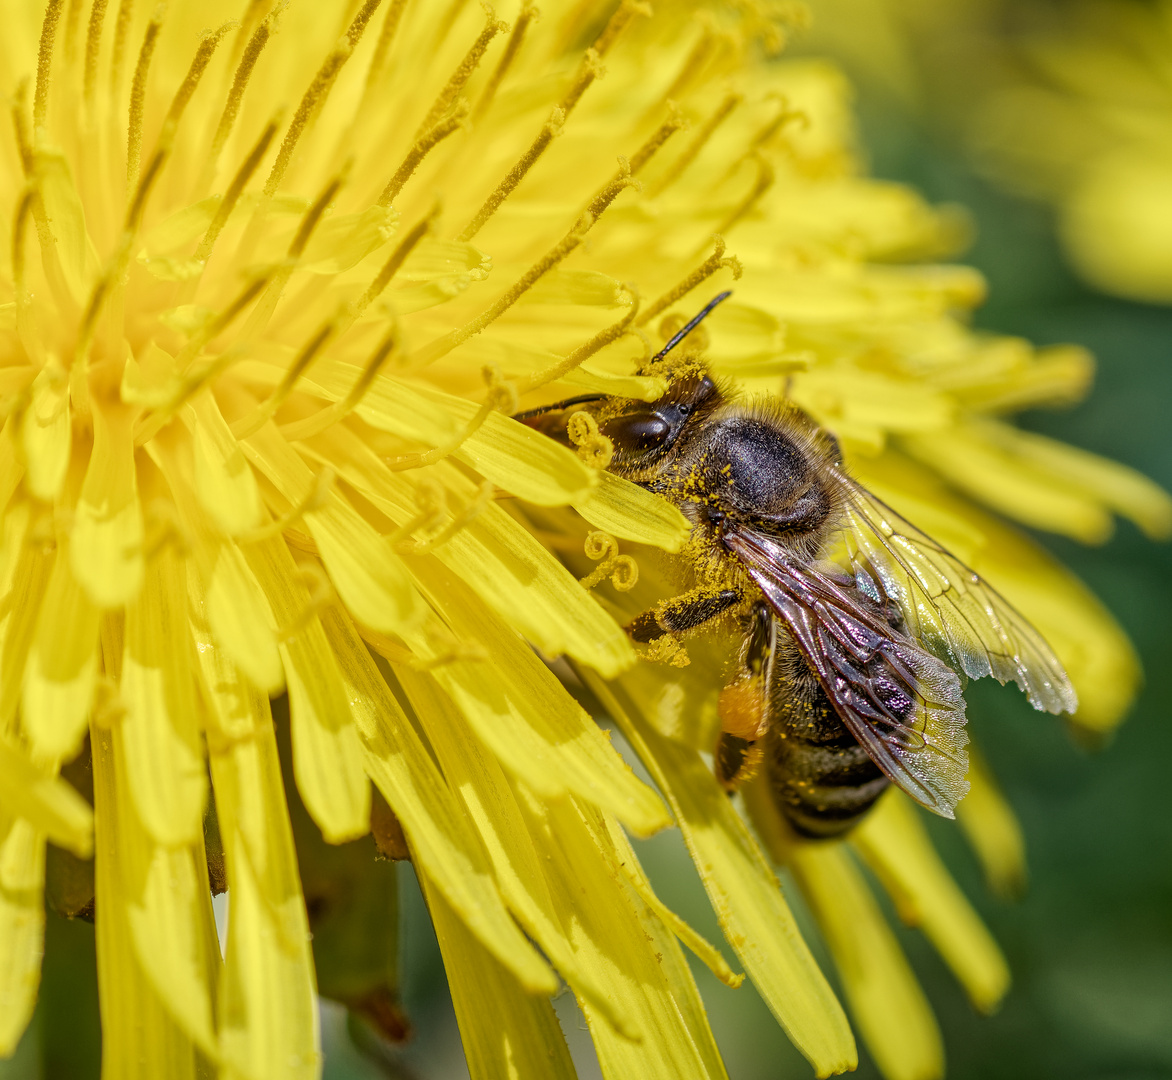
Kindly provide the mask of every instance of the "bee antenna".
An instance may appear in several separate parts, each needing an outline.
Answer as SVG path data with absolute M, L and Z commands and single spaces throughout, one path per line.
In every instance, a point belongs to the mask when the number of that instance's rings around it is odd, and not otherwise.
M 732 295 L 731 291 L 725 291 L 716 296 L 694 317 L 669 340 L 666 344 L 648 363 L 653 363 L 661 359 L 671 351 L 722 302 Z

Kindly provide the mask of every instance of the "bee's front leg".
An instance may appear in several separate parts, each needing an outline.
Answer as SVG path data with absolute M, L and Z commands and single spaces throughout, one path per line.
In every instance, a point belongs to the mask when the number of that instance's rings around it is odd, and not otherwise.
M 698 627 L 734 607 L 742 601 L 743 595 L 739 589 L 727 589 L 699 588 L 663 602 L 654 609 L 642 613 L 629 623 L 625 629 L 634 641 L 644 643 L 652 642 L 668 633 L 689 631 Z

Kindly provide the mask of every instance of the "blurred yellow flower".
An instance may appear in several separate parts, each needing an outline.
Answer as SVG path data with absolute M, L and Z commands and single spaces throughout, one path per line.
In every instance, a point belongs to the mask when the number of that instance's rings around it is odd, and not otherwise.
M 974 151 L 996 179 L 1014 189 L 1052 201 L 1059 211 L 1059 235 L 1076 270 L 1094 287 L 1111 294 L 1154 303 L 1172 303 L 1172 88 L 1167 77 L 1172 64 L 1172 5 L 1165 3 L 1078 3 L 1003 44 L 1017 62 L 989 92 L 974 117 L 971 138 Z
M 974 272 L 935 264 L 964 230 L 954 215 L 859 173 L 845 81 L 825 63 L 768 61 L 803 10 L 792 5 L 570 0 L 497 12 L 468 3 L 374 0 L 342 6 L 227 1 L 164 6 L 5 2 L 4 73 L 15 133 L 0 169 L 5 261 L 0 268 L 2 591 L 0 650 L 0 1052 L 12 1052 L 36 1001 L 46 843 L 94 860 L 94 891 L 69 909 L 96 912 L 105 1076 L 188 1077 L 209 1063 L 225 1077 L 316 1076 L 321 1067 L 305 862 L 286 809 L 288 783 L 331 844 L 366 835 L 373 811 L 381 842 L 399 825 L 435 922 L 472 1075 L 570 1076 L 574 1071 L 548 997 L 564 979 L 583 1009 L 606 1076 L 723 1076 L 723 1067 L 679 941 L 733 985 L 741 976 L 655 896 L 626 837 L 681 826 L 735 954 L 819 1076 L 852 1068 L 857 1056 L 844 1013 L 801 938 L 761 849 L 703 764 L 715 672 L 640 664 L 614 616 L 617 592 L 594 597 L 570 572 L 591 526 L 619 542 L 676 550 L 686 527 L 675 510 L 507 417 L 519 407 L 586 391 L 654 398 L 662 384 L 632 375 L 653 321 L 736 277 L 736 296 L 711 323 L 712 366 L 755 392 L 785 392 L 840 436 L 860 477 L 999 585 L 1056 645 L 1085 704 L 1075 722 L 1106 731 L 1125 710 L 1138 673 L 1128 643 L 1093 598 L 1045 555 L 955 491 L 1029 523 L 1097 541 L 1121 512 L 1160 533 L 1172 518 L 1167 496 L 1124 468 L 1012 428 L 1007 411 L 1076 399 L 1090 376 L 1085 354 L 972 335 L 962 318 L 983 292 Z M 890 1077 L 939 1073 L 940 1043 L 929 1009 L 845 847 L 787 849 L 758 805 L 752 814 L 773 855 L 789 860 L 824 928 L 860 1029 Z M 889 798 L 853 841 L 908 917 L 919 919 L 982 1009 L 994 1005 L 1008 979 L 999 953 L 930 850 L 910 809 Z M 568 655 L 638 749 L 671 808 L 634 774 L 530 645 L 547 658 Z M 1015 875 L 1013 819 L 980 775 L 968 827 L 994 875 Z M 394 999 L 386 985 L 354 986 L 327 990 L 394 1030 Z M 209 887 L 227 885 L 232 910 L 223 958 L 216 944 Z M 58 773 L 87 751 L 92 759 L 93 809 Z M 909 1001 L 906 1029 L 877 1021 L 887 991 Z M 287 706 L 290 759 L 283 769 L 269 698 Z
M 1172 303 L 1172 99 L 1168 76 L 1172 58 L 1172 6 L 1164 0 L 1089 0 L 1060 4 L 995 0 L 820 0 L 818 26 L 811 45 L 843 60 L 871 86 L 926 117 L 930 125 L 964 146 L 975 168 L 1006 189 L 1056 206 L 1059 236 L 1074 268 L 1090 285 L 1112 295 L 1159 304 Z

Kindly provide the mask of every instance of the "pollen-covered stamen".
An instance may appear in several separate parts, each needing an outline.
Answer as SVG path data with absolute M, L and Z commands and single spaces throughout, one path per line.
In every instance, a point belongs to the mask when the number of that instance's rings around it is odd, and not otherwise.
M 611 464 L 615 451 L 613 440 L 602 434 L 594 417 L 585 411 L 580 411 L 572 414 L 568 419 L 566 429 L 568 438 L 578 451 L 579 455 L 585 463 L 596 469 L 606 469 Z
M 101 35 L 109 0 L 93 0 L 87 30 L 83 82 L 83 99 L 88 110 L 93 108 L 98 73 L 98 64 L 100 52 Z
M 316 476 L 313 484 L 301 500 L 286 513 L 264 525 L 238 536 L 237 542 L 243 545 L 259 543 L 281 535 L 294 528 L 307 513 L 320 509 L 327 505 L 336 480 L 336 472 L 327 465 Z
M 116 16 L 109 71 L 109 93 L 111 100 L 117 100 L 123 76 L 123 63 L 126 53 L 126 44 L 128 39 L 133 13 L 134 0 L 120 0 L 118 12 Z
M 702 72 L 703 68 L 715 53 L 718 36 L 711 15 L 705 11 L 698 14 L 699 35 L 676 75 L 662 96 L 663 101 L 677 99 Z
M 447 515 L 446 494 L 444 487 L 429 476 L 420 479 L 415 489 L 415 501 L 418 512 L 384 536 L 393 545 L 397 545 L 409 539 L 412 534 L 418 531 L 428 531 L 442 527 L 444 520 Z
M 419 222 L 408 231 L 396 246 L 374 279 L 354 305 L 348 316 L 349 320 L 342 329 L 347 328 L 362 315 L 371 303 L 384 291 L 411 253 L 431 230 L 440 212 L 437 205 Z
M 677 159 L 671 163 L 666 172 L 652 185 L 648 196 L 654 199 L 682 176 L 699 155 L 712 136 L 743 100 L 743 94 L 730 92 L 689 141 Z
M 305 439 L 317 434 L 343 419 L 357 407 L 386 363 L 393 354 L 398 345 L 397 328 L 392 327 L 379 344 L 345 398 L 322 409 L 312 416 L 280 427 L 281 434 L 287 441 L 292 442 Z
M 717 231 L 721 234 L 725 233 L 746 216 L 772 186 L 775 180 L 774 169 L 762 155 L 754 153 L 752 157 L 757 166 L 757 177 L 751 189 L 744 198 L 726 217 L 720 224 Z
M 90 348 L 93 344 L 99 317 L 111 296 L 120 293 L 128 266 L 132 244 L 139 228 L 148 198 L 161 172 L 167 156 L 167 147 L 160 145 L 137 186 L 134 197 L 127 211 L 125 223 L 118 242 L 105 267 L 95 284 L 81 322 L 73 358 L 73 365 L 81 365 L 88 361 Z
M 287 131 L 265 185 L 263 193 L 266 200 L 275 195 L 285 175 L 298 142 L 321 110 L 341 71 L 361 37 L 381 0 L 367 0 L 353 20 L 344 37 L 325 59 L 305 92 Z M 258 206 L 258 217 L 262 210 Z
M 14 97 L 11 111 L 18 150 L 26 180 L 33 194 L 31 209 L 36 227 L 44 272 L 59 312 L 66 319 L 76 318 L 78 307 L 62 268 L 58 241 L 45 207 L 44 194 L 44 160 L 41 152 L 34 147 L 25 112 L 27 105 L 27 83 L 21 83 Z
M 223 228 L 227 222 L 244 189 L 261 162 L 277 131 L 278 121 L 275 117 L 266 126 L 238 169 L 223 196 L 215 214 L 197 248 L 194 257 L 199 262 L 206 263 Z M 188 286 L 193 293 L 199 282 L 195 278 Z
M 484 401 L 462 431 L 449 441 L 426 452 L 403 455 L 395 458 L 384 459 L 387 468 L 393 471 L 402 471 L 431 465 L 457 451 L 464 442 L 476 432 L 493 412 L 498 411 L 510 414 L 516 411 L 518 400 L 515 388 L 501 377 L 500 371 L 493 366 L 484 366 L 482 374 L 489 389 Z
M 629 163 L 631 175 L 638 175 L 651 159 L 674 133 L 686 127 L 686 121 L 678 107 L 669 103 L 669 117 L 656 130 L 652 135 L 629 159 Z
M 518 394 L 525 394 L 559 379 L 563 378 L 604 347 L 618 340 L 629 330 L 639 311 L 639 299 L 632 286 L 625 286 L 626 290 L 631 299 L 630 309 L 619 321 L 601 331 L 588 341 L 570 353 L 559 363 L 534 373 L 517 385 Z
M 34 93 L 33 116 L 33 127 L 39 138 L 46 122 L 51 74 L 53 49 L 64 0 L 49 0 L 43 21 L 39 44 L 36 84 Z
M 490 481 L 484 481 L 479 487 L 476 494 L 445 524 L 434 534 L 416 542 L 407 541 L 396 544 L 396 550 L 403 554 L 421 555 L 432 552 L 446 543 L 458 532 L 482 513 L 493 499 L 496 486 Z
M 248 40 L 237 66 L 217 127 L 213 136 L 204 170 L 204 178 L 199 186 L 202 190 L 207 186 L 218 162 L 219 157 L 237 118 L 245 90 L 261 52 L 272 35 L 273 14 L 269 14 L 255 29 Z
M 422 134 L 413 145 L 377 200 L 379 206 L 389 206 L 429 152 L 438 144 L 463 127 L 468 111 L 468 103 L 461 99 L 455 103 L 450 115 L 440 120 L 430 129 Z
M 133 188 L 137 181 L 141 155 L 142 126 L 145 108 L 147 76 L 161 29 L 164 9 L 159 5 L 146 28 L 132 80 L 128 116 L 127 157 L 127 168 L 126 175 L 128 188 Z
M 459 239 L 466 242 L 476 235 L 488 220 L 510 195 L 547 148 L 587 89 L 603 72 L 601 60 L 636 14 L 650 15 L 650 8 L 637 0 L 623 0 L 591 48 L 586 50 L 571 85 L 527 151 L 488 197 L 480 209 L 460 234 Z
M 753 136 L 746 151 L 741 160 L 765 146 L 781 128 L 792 121 L 805 129 L 810 128 L 810 116 L 802 110 L 791 108 L 787 99 L 781 95 L 777 95 L 779 109 L 775 117 L 768 122 Z
M 619 591 L 628 591 L 634 587 L 638 580 L 638 565 L 631 556 L 620 554 L 618 542 L 615 537 L 607 533 L 595 530 L 590 532 L 585 539 L 583 549 L 587 557 L 600 563 L 591 573 L 578 581 L 587 590 L 594 587 L 609 577 L 614 588 Z
M 430 363 L 449 352 L 458 345 L 479 333 L 514 304 L 545 274 L 558 265 L 580 245 L 601 214 L 621 191 L 633 183 L 627 168 L 621 168 L 618 176 L 595 196 L 590 205 L 591 210 L 581 215 L 573 228 L 558 244 L 528 270 L 487 310 L 464 326 L 434 340 L 411 357 L 412 362 L 422 366 Z
M 459 235 L 458 239 L 465 242 L 470 241 L 517 186 L 543 153 L 553 139 L 560 134 L 566 119 L 566 111 L 559 106 L 554 108 L 549 119 L 542 127 L 534 141 L 488 197 L 478 212 Z
M 329 180 L 316 199 L 306 212 L 284 258 L 273 274 L 265 292 L 249 317 L 241 332 L 244 341 L 253 338 L 267 326 L 282 296 L 285 286 L 297 267 L 298 262 L 321 219 L 347 178 L 352 163 L 346 162 L 340 172 Z
M 529 0 L 523 0 L 522 8 L 514 23 L 503 54 L 488 79 L 476 104 L 473 115 L 477 118 L 483 115 L 491 104 L 509 69 L 516 58 L 524 39 L 526 32 L 538 13 L 536 6 Z
M 387 56 L 399 28 L 408 0 L 392 0 L 384 17 L 383 25 L 373 51 L 366 78 L 362 104 L 365 105 L 384 73 Z
M 637 325 L 645 325 L 662 312 L 666 310 L 720 269 L 727 268 L 731 270 L 735 281 L 740 278 L 742 271 L 741 262 L 735 257 L 725 257 L 726 246 L 722 237 L 716 236 L 713 254 L 679 283 L 652 303 L 637 319 Z
M 231 301 L 208 323 L 197 330 L 176 356 L 175 370 L 183 374 L 206 345 L 226 330 L 272 280 L 275 271 L 269 270 L 249 280 L 235 298 Z M 210 373 L 198 373 L 193 380 L 187 380 L 179 393 L 176 407 L 184 401 L 210 377 Z
M 420 139 L 442 118 L 446 115 L 462 89 L 477 68 L 490 43 L 498 33 L 509 30 L 508 24 L 497 20 L 492 7 L 486 4 L 487 16 L 486 25 L 448 80 L 428 111 L 416 132 L 416 140 Z
M 272 278 L 272 271 L 251 280 L 231 303 L 210 322 L 198 330 L 178 354 L 175 361 L 175 371 L 179 373 L 172 396 L 166 403 L 144 417 L 135 429 L 134 440 L 135 446 L 142 446 L 167 424 L 183 405 L 210 381 L 242 357 L 248 349 L 247 343 L 237 343 L 195 371 L 188 370 L 205 346 L 231 325 L 265 287 Z
M 231 426 L 232 435 L 238 440 L 243 440 L 260 429 L 276 412 L 293 391 L 297 381 L 311 365 L 331 338 L 335 336 L 337 327 L 335 322 L 329 322 L 322 326 L 314 336 L 306 343 L 273 392 L 250 414 L 234 422 Z
M 83 320 L 75 360 L 86 358 L 97 318 L 110 291 L 121 286 L 129 260 L 131 246 L 140 226 L 148 198 L 173 148 L 175 136 L 184 112 L 219 44 L 232 25 L 225 24 L 202 40 L 185 76 L 174 96 L 165 118 L 147 171 L 138 181 L 127 213 L 123 231 L 104 272 L 96 284 Z

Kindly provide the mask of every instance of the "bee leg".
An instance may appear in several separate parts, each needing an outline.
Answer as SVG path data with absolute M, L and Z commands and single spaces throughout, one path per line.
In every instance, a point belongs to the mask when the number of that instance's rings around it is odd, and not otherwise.
M 698 589 L 666 601 L 655 609 L 643 612 L 627 625 L 626 630 L 634 641 L 644 643 L 653 641 L 671 632 L 682 632 L 696 628 L 742 602 L 743 594 L 737 589 L 702 590 Z
M 730 793 L 757 774 L 764 757 L 764 750 L 761 741 L 767 730 L 765 702 L 765 682 L 761 674 L 745 671 L 721 690 L 717 707 L 722 729 L 714 751 L 714 772 L 721 785 Z
M 766 609 L 758 604 L 753 610 L 740 658 L 740 670 L 720 692 L 717 709 L 722 729 L 714 749 L 714 772 L 719 783 L 730 794 L 756 774 L 764 759 L 763 739 L 769 726 L 769 716 L 767 708 L 766 671 L 773 635 L 773 620 Z

